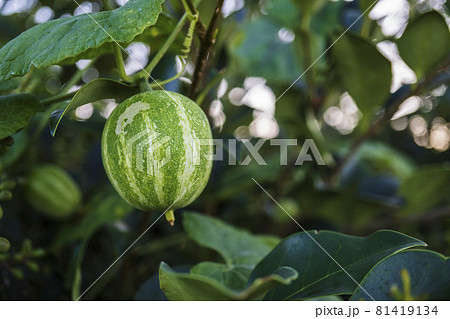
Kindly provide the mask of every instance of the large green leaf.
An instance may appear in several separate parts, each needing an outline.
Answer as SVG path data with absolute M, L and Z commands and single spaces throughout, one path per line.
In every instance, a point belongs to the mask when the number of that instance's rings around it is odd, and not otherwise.
M 391 64 L 376 48 L 372 43 L 358 36 L 347 33 L 339 39 L 333 47 L 333 55 L 337 65 L 337 69 L 345 88 L 365 115 L 365 119 L 369 119 L 374 114 L 375 110 L 383 104 L 390 93 L 390 86 L 392 77 L 391 68 Z
M 20 129 L 26 126 L 31 117 L 37 112 L 42 111 L 43 107 L 35 96 L 31 94 L 21 93 L 23 94 L 15 94 L 3 96 L 0 96 L 0 140 L 12 135 Z
M 218 252 L 223 258 L 227 265 L 255 265 L 277 244 L 278 239 L 266 236 L 256 236 L 244 230 L 238 229 L 219 220 L 211 217 L 195 213 L 184 213 L 183 221 L 183 225 L 186 231 L 192 239 L 196 241 L 199 245 L 210 248 Z
M 422 246 L 426 245 L 421 241 L 394 231 L 379 231 L 367 237 L 356 237 L 328 231 L 312 232 L 295 234 L 285 239 L 268 255 L 256 266 L 248 283 L 252 283 L 256 278 L 265 277 L 281 266 L 293 267 L 299 274 L 299 278 L 290 285 L 278 287 L 268 292 L 266 300 L 304 299 L 327 295 L 350 294 L 355 290 L 356 284 L 348 274 L 352 276 L 355 281 L 360 282 L 372 267 L 382 259 L 400 250 L 415 246 Z M 337 263 L 343 267 L 346 273 L 339 267 Z
M 104 99 L 113 98 L 120 102 L 131 96 L 139 93 L 139 88 L 126 85 L 122 83 L 109 79 L 98 78 L 92 81 L 83 86 L 74 96 L 64 109 L 57 110 L 52 113 L 49 121 L 50 131 L 53 137 L 63 117 L 71 111 L 82 105 Z
M 448 204 L 450 191 L 450 166 L 433 165 L 435 166 L 429 166 L 421 167 L 410 176 L 402 181 L 400 189 L 400 195 L 403 196 L 406 202 L 406 206 L 402 210 L 402 214 L 417 214 L 425 211 L 441 203 Z
M 55 64 L 63 64 L 64 60 L 76 58 L 89 50 L 96 49 L 101 50 L 102 45 L 116 41 L 120 43 L 127 43 L 140 34 L 148 27 L 155 24 L 159 14 L 162 10 L 161 5 L 164 0 L 132 0 L 116 10 L 83 15 L 59 19 L 40 24 L 26 31 L 8 43 L 0 49 L 0 60 L 2 64 L 0 71 L 0 80 L 8 79 L 15 76 L 21 76 L 28 72 L 32 66 L 39 68 Z
M 297 272 L 293 269 L 288 267 L 282 267 L 275 270 L 274 272 L 263 278 L 259 278 L 244 290 L 240 291 L 233 290 L 228 288 L 215 279 L 207 276 L 193 273 L 175 273 L 167 264 L 162 263 L 160 267 L 160 286 L 169 300 L 194 300 L 198 301 L 217 300 L 255 300 L 271 289 L 279 285 L 287 285 L 298 276 Z
M 403 59 L 414 71 L 419 79 L 423 77 L 429 71 L 435 67 L 450 54 L 450 35 L 448 26 L 444 18 L 438 12 L 430 12 L 420 16 L 415 20 L 409 23 L 404 33 L 397 43 L 400 54 Z
M 361 283 L 361 287 L 370 293 L 373 298 L 377 300 L 395 300 L 392 290 L 395 286 L 403 293 L 417 300 L 449 300 L 450 296 L 450 259 L 434 252 L 422 250 L 410 250 L 408 251 L 400 252 L 381 261 L 370 271 Z M 367 296 L 361 288 L 357 288 L 351 299 L 354 300 L 368 300 Z M 406 270 L 409 280 L 406 280 L 400 274 Z M 410 290 L 407 286 L 410 279 Z

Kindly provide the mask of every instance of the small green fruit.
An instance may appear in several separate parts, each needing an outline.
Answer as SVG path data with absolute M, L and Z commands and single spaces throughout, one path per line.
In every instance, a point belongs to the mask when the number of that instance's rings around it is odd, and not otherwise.
M 25 189 L 25 194 L 28 201 L 33 208 L 51 218 L 64 218 L 68 217 L 76 210 L 80 203 L 82 197 L 80 189 L 76 183 L 68 173 L 57 165 L 50 164 L 46 164 L 33 169 L 27 177 Z
M 0 253 L 4 253 L 8 251 L 10 248 L 10 243 L 6 238 L 0 237 Z
M 212 165 L 211 155 L 213 147 L 211 143 L 212 133 L 206 116 L 199 106 L 186 97 L 177 93 L 161 91 L 152 91 L 138 94 L 126 100 L 115 109 L 107 121 L 102 135 L 102 155 L 104 167 L 111 182 L 119 194 L 128 202 L 135 207 L 146 211 L 168 211 L 166 217 L 173 224 L 173 215 L 171 211 L 188 205 L 198 197 L 208 182 Z

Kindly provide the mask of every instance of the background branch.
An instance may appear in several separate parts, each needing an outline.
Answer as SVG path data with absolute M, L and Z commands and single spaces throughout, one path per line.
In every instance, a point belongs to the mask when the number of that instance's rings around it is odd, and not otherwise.
M 201 83 L 203 83 L 206 72 L 206 66 L 210 51 L 215 42 L 216 38 L 216 32 L 219 22 L 224 0 L 219 0 L 217 4 L 214 12 L 207 29 L 202 40 L 201 41 L 199 53 L 196 60 L 195 68 L 193 76 L 192 84 L 188 93 L 189 97 L 194 100 L 198 94 L 200 90 Z

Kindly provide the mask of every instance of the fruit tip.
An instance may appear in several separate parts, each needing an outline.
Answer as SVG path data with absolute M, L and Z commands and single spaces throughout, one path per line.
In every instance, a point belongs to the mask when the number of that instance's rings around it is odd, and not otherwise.
M 166 220 L 170 223 L 169 224 L 172 226 L 174 226 L 175 218 L 173 210 L 170 210 L 165 213 Z

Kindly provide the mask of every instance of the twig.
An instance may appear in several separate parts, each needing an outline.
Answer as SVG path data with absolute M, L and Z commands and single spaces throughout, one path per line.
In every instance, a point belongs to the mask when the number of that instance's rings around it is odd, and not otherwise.
M 127 75 L 125 68 L 124 62 L 121 50 L 121 47 L 116 43 L 114 43 L 114 54 L 116 62 L 116 65 L 120 76 L 122 80 L 126 82 L 131 83 L 133 82 L 133 78 Z
M 192 83 L 188 95 L 191 99 L 195 99 L 200 90 L 200 86 L 204 79 L 208 57 L 209 57 L 209 53 L 216 40 L 216 32 L 219 22 L 224 0 L 219 0 L 202 41 L 201 41 L 199 53 L 197 57 Z
M 342 160 L 335 166 L 330 175 L 329 179 L 329 183 L 333 183 L 340 174 L 342 170 L 348 162 L 365 142 L 378 134 L 379 134 L 385 123 L 389 121 L 398 110 L 401 104 L 410 97 L 420 95 L 426 90 L 430 83 L 438 77 L 442 71 L 446 70 L 450 65 L 450 59 L 447 59 L 444 63 L 422 81 L 412 90 L 404 94 L 393 102 L 379 118 L 374 121 L 366 132 L 354 141 L 349 150 Z
M 200 38 L 201 39 L 203 40 L 206 33 L 206 29 L 204 24 L 200 21 L 200 18 L 199 18 L 196 24 L 198 34 Z M 194 5 L 191 0 L 182 0 L 185 1 L 188 6 L 193 15 L 197 14 L 197 11 Z

